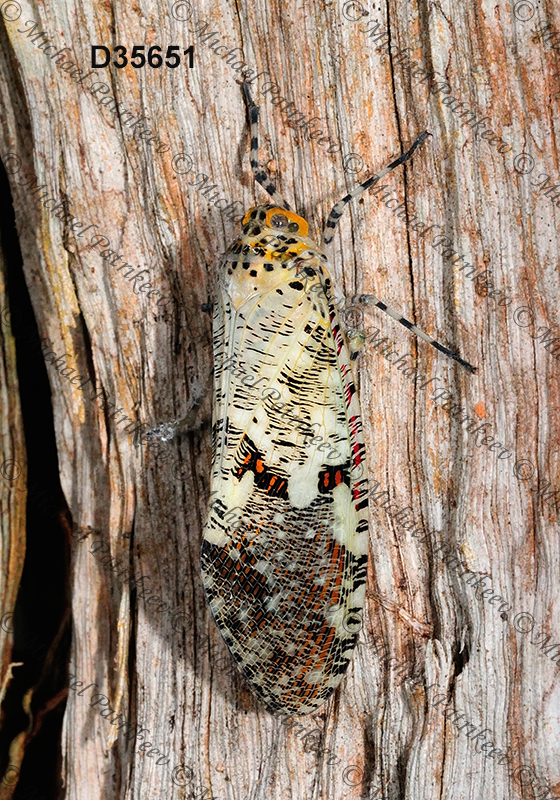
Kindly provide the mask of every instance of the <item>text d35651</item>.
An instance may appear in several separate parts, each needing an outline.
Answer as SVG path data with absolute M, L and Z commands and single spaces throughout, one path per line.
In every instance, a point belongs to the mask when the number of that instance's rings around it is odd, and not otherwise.
M 119 45 L 112 48 L 115 58 L 111 61 L 110 47 L 95 44 L 91 48 L 91 68 L 106 68 L 110 63 L 119 68 L 125 68 L 128 64 L 137 69 L 141 68 L 147 65 L 155 69 L 164 65 L 171 68 L 176 68 L 181 64 L 180 46 L 167 46 L 164 60 L 163 51 L 160 46 L 152 46 L 146 51 L 146 45 L 133 45 L 129 61 L 126 47 Z M 183 51 L 183 56 L 188 56 L 188 66 L 192 68 L 194 64 L 194 44 Z M 98 58 L 104 58 L 103 63 L 98 63 Z

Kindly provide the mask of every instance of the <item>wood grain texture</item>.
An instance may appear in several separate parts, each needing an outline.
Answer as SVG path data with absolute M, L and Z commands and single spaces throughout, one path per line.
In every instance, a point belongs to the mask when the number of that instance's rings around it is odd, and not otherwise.
M 0 245 L 0 419 L 2 443 L 0 469 L 0 526 L 1 534 L 0 555 L 2 566 L 0 574 L 0 592 L 2 612 L 0 616 L 0 644 L 1 664 L 0 703 L 3 703 L 13 676 L 12 652 L 14 624 L 13 614 L 24 563 L 26 546 L 26 487 L 27 469 L 25 443 L 21 413 L 16 365 L 16 350 L 11 325 L 11 317 L 6 288 L 6 270 L 5 255 Z M 8 791 L 5 784 L 0 791 Z M 6 784 L 16 783 L 13 779 Z
M 219 798 L 477 798 L 532 797 L 527 773 L 511 775 L 521 764 L 535 770 L 537 784 L 560 796 L 559 667 L 541 648 L 541 631 L 560 641 L 558 572 L 560 556 L 557 512 L 531 489 L 546 481 L 560 488 L 558 361 L 535 335 L 558 328 L 559 286 L 556 204 L 539 189 L 539 177 L 559 175 L 556 53 L 530 33 L 534 23 L 560 29 L 558 7 L 546 2 L 529 22 L 517 19 L 509 3 L 391 1 L 353 23 L 347 4 L 314 2 L 200 3 L 184 23 L 172 16 L 172 5 L 146 0 L 125 4 L 57 0 L 21 5 L 21 17 L 5 10 L 0 55 L 1 150 L 22 160 L 11 182 L 26 279 L 41 334 L 90 383 L 81 390 L 49 363 L 61 482 L 75 525 L 96 531 L 73 546 L 73 644 L 70 670 L 88 691 L 69 693 L 63 740 L 65 782 L 68 800 L 204 795 Z M 263 75 L 252 88 L 263 119 L 260 155 L 285 197 L 319 235 L 331 207 L 348 189 L 405 150 L 424 129 L 432 134 L 410 163 L 383 180 L 409 211 L 436 228 L 422 237 L 372 193 L 350 207 L 333 242 L 333 277 L 340 293 L 372 292 L 479 368 L 473 377 L 372 310 L 366 318 L 434 384 L 421 391 L 373 347 L 365 347 L 359 369 L 370 473 L 400 509 L 410 505 L 419 527 L 438 533 L 419 543 L 372 501 L 371 554 L 363 638 L 341 687 L 323 711 L 291 731 L 259 707 L 239 678 L 229 675 L 227 656 L 204 603 L 198 561 L 211 465 L 208 430 L 166 444 L 158 458 L 153 445 L 139 444 L 110 415 L 116 410 L 149 426 L 181 417 L 211 368 L 210 317 L 199 308 L 213 299 L 217 260 L 239 229 L 194 184 L 206 174 L 219 196 L 248 208 L 265 197 L 250 175 L 247 126 L 238 73 L 188 29 L 206 22 L 218 41 Z M 87 74 L 92 44 L 196 45 L 193 69 L 102 69 L 83 83 L 106 82 L 121 108 L 146 121 L 170 150 L 161 153 L 101 103 L 26 36 L 30 19 Z M 501 154 L 442 101 L 446 95 L 415 79 L 367 35 L 373 20 L 390 32 L 391 42 L 427 70 L 443 74 L 456 98 L 513 148 Z M 115 254 L 150 271 L 148 280 L 172 301 L 161 310 L 88 244 L 93 233 L 106 235 Z M 282 96 L 344 147 L 338 154 L 303 136 L 262 90 L 268 80 L 277 81 Z M 513 456 L 501 459 L 429 396 L 444 387 L 472 418 L 480 409 L 488 430 Z M 450 237 L 452 250 L 483 271 L 513 302 L 502 308 L 431 244 L 439 232 Z M 68 199 L 77 221 L 99 226 L 80 237 L 23 185 L 28 171 L 58 200 Z M 135 747 L 90 705 L 93 692 L 105 694 L 114 712 L 150 731 Z M 512 759 L 501 764 L 441 714 L 451 707 Z M 164 611 L 136 596 L 116 572 L 128 568 L 168 605 Z M 510 606 L 506 618 L 457 573 L 474 572 Z M 380 636 L 390 656 L 411 662 L 403 679 L 371 643 Z M 113 570 L 88 548 L 94 540 L 106 543 L 120 568 Z M 436 548 L 444 540 L 463 561 L 463 571 L 445 564 Z M 343 156 L 361 154 L 365 168 L 356 175 L 343 169 Z M 521 612 L 534 615 L 534 630 L 524 635 L 512 624 Z M 311 752 L 304 735 L 320 729 L 319 746 L 341 759 Z M 136 750 L 147 740 L 170 760 L 164 765 Z M 518 459 L 533 462 L 535 476 L 521 481 L 513 472 Z M 523 175 L 512 166 L 522 152 L 534 158 L 534 171 Z M 520 306 L 534 311 L 534 326 L 524 327 L 513 318 Z M 21 516 L 10 520 L 12 541 L 18 534 Z M 209 417 L 211 398 L 206 396 L 201 411 Z

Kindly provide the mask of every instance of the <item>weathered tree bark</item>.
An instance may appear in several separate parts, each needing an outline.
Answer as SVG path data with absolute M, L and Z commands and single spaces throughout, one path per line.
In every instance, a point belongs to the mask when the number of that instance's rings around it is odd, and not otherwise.
M 49 366 L 61 483 L 74 525 L 72 572 L 73 642 L 63 740 L 65 796 L 73 798 L 271 797 L 497 798 L 560 795 L 559 689 L 554 649 L 541 645 L 560 641 L 558 504 L 560 397 L 555 342 L 559 296 L 556 199 L 558 120 L 552 39 L 535 38 L 533 27 L 560 23 L 529 4 L 389 2 L 375 20 L 358 4 L 260 2 L 243 8 L 229 4 L 93 4 L 56 0 L 49 4 L 6 3 L 2 6 L 1 89 L 1 152 L 10 180 L 27 282 Z M 239 229 L 234 215 L 267 198 L 250 175 L 246 116 L 239 84 L 241 61 L 253 69 L 252 93 L 261 110 L 261 163 L 318 237 L 333 202 L 406 149 L 424 129 L 432 134 L 408 164 L 385 178 L 386 193 L 367 193 L 342 217 L 333 247 L 333 275 L 339 294 L 372 292 L 479 368 L 474 377 L 378 312 L 368 311 L 366 324 L 382 331 L 407 366 L 371 341 L 358 362 L 372 486 L 368 595 L 361 642 L 340 688 L 320 713 L 291 730 L 258 705 L 239 677 L 231 678 L 227 653 L 204 602 L 198 563 L 211 459 L 209 427 L 162 445 L 139 439 L 132 420 L 149 427 L 182 417 L 212 366 L 210 317 L 200 307 L 213 299 L 219 257 Z M 179 46 L 180 67 L 91 69 L 90 45 L 125 46 Z M 9 335 L 3 330 L 2 403 L 15 411 L 3 426 L 3 458 L 25 463 Z M 2 588 L 3 603 L 13 603 L 23 538 L 21 506 L 10 506 L 1 531 L 10 589 Z M 415 524 L 405 531 L 394 510 L 408 507 Z M 322 138 L 300 125 L 316 116 Z M 2 679 L 6 679 L 10 643 L 2 652 Z M 212 398 L 205 396 L 201 416 L 209 418 Z M 194 66 L 182 53 L 194 43 Z M 389 491 L 391 511 L 378 493 Z

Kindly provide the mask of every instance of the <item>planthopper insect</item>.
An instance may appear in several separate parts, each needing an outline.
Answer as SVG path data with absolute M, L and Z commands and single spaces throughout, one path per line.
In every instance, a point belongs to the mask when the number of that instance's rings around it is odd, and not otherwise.
M 227 251 L 221 263 L 213 321 L 214 387 L 211 499 L 201 550 L 201 571 L 205 593 L 218 629 L 254 695 L 271 713 L 308 714 L 323 704 L 342 680 L 358 639 L 365 596 L 369 536 L 367 476 L 360 407 L 351 369 L 356 347 L 341 327 L 325 250 L 308 237 L 308 222 L 293 212 L 258 165 L 258 110 L 243 86 L 251 122 L 251 164 L 255 178 L 271 196 L 274 203 L 251 208 L 244 216 L 241 235 Z M 329 213 L 322 244 L 328 245 L 346 204 L 408 158 L 428 134 L 423 133 L 407 152 L 344 197 Z M 360 300 L 378 307 L 470 370 L 471 366 L 369 294 Z

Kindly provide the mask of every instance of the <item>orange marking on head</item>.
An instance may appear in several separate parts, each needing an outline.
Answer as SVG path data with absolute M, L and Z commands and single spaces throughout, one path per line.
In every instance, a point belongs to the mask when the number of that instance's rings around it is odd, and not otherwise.
M 263 463 L 261 459 L 257 459 L 256 464 L 256 471 L 260 473 L 264 471 L 265 468 Z
M 338 486 L 342 481 L 342 472 L 339 470 L 337 470 L 335 474 L 335 484 Z
M 308 223 L 304 219 L 293 212 L 277 207 L 267 211 L 265 222 L 271 228 L 271 218 L 277 214 L 281 214 L 287 217 L 289 221 L 297 223 L 299 227 L 298 236 L 307 237 L 309 228 Z M 246 224 L 244 218 L 243 224 Z
M 327 488 L 328 488 L 329 484 L 329 473 L 325 473 L 324 476 L 324 487 Z

